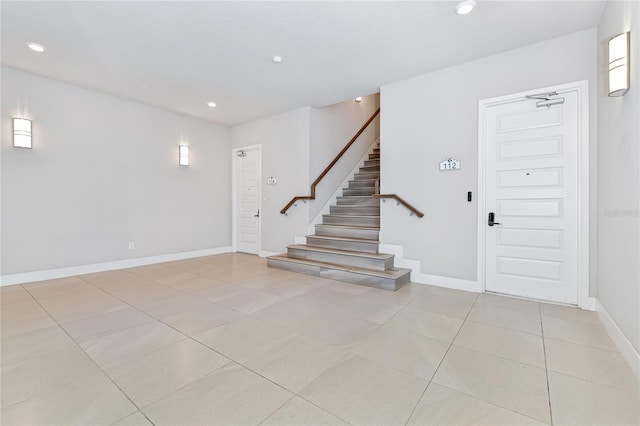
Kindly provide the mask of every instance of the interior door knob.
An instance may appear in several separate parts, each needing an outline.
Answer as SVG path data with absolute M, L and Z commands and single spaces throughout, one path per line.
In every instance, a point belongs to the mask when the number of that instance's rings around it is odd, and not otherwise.
M 489 212 L 488 217 L 488 226 L 501 225 L 501 223 L 495 222 L 495 216 L 494 212 Z

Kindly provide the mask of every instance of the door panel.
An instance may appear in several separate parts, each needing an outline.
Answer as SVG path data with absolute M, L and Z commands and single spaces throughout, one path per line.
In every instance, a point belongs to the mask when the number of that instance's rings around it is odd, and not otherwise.
M 500 274 L 507 275 L 513 275 L 517 276 L 541 278 L 558 281 L 561 280 L 562 272 L 562 262 L 556 261 L 530 259 L 526 258 L 520 258 L 498 257 L 498 270 Z
M 497 228 L 497 243 L 499 247 L 503 247 L 508 246 L 524 248 L 545 248 L 558 249 L 562 248 L 562 244 L 563 234 L 561 230 L 535 229 L 519 229 Z
M 573 304 L 577 304 L 578 286 L 578 98 L 575 89 L 558 95 L 565 98 L 565 103 L 548 107 L 536 107 L 536 100 L 526 99 L 487 107 L 485 124 L 486 134 L 486 179 L 485 183 L 486 213 L 495 212 L 495 226 L 488 226 L 485 215 L 485 278 L 487 291 Z
M 498 187 L 501 188 L 528 187 L 547 186 L 558 186 L 561 184 L 562 172 L 562 168 L 547 168 L 545 169 L 524 169 L 508 171 L 502 171 L 498 172 Z
M 498 160 L 507 160 L 515 158 L 527 159 L 531 158 L 550 157 L 560 157 L 562 154 L 562 141 L 561 137 L 550 137 L 552 138 L 529 139 L 513 141 L 499 142 L 497 148 Z
M 498 199 L 496 202 L 497 218 L 512 217 L 522 217 L 529 218 L 540 217 L 557 218 L 561 216 L 561 206 L 562 200 L 556 200 L 544 199 L 540 200 L 530 199 Z
M 506 111 L 498 112 L 496 116 L 497 125 L 496 132 L 499 133 L 517 132 L 528 130 L 556 126 L 562 123 L 562 108 L 545 108 L 547 107 L 526 111 Z M 528 99 L 527 102 L 532 103 Z

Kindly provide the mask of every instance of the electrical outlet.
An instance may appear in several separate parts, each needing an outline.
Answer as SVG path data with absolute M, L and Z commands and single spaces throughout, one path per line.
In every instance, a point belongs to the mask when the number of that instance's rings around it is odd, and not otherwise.
M 133 242 L 129 242 L 128 245 L 129 250 L 133 250 L 135 247 L 135 243 Z

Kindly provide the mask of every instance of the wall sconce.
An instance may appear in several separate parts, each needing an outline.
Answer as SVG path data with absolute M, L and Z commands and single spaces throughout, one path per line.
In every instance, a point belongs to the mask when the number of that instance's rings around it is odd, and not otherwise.
M 189 166 L 189 146 L 187 145 L 179 145 L 179 165 L 182 166 Z
M 608 43 L 609 57 L 609 97 L 623 96 L 629 88 L 630 81 L 629 60 L 629 51 L 630 33 L 626 32 L 610 39 Z
M 363 98 L 361 97 L 357 97 L 353 100 L 355 100 L 355 102 L 359 103 L 363 101 Z
M 13 147 L 32 149 L 32 124 L 31 120 L 26 119 L 22 118 L 13 118 Z

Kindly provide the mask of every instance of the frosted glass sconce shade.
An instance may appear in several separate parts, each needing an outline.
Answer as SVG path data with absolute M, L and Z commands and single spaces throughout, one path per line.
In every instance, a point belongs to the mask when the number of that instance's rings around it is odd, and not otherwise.
M 179 165 L 182 166 L 189 166 L 189 159 L 190 161 L 189 154 L 189 146 L 185 145 L 179 145 Z
M 609 97 L 623 96 L 629 88 L 630 77 L 629 62 L 629 49 L 630 33 L 628 32 L 616 36 L 609 40 L 608 46 L 609 54 Z
M 13 118 L 13 147 L 32 149 L 32 123 L 30 120 L 22 118 Z

